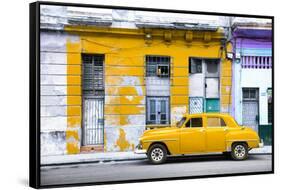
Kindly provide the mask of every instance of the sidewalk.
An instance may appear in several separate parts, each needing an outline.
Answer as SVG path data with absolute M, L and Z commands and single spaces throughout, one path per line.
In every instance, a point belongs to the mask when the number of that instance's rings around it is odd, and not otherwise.
M 266 145 L 262 148 L 254 149 L 249 152 L 249 154 L 271 154 L 272 152 L 272 146 L 266 146 Z
M 41 158 L 41 166 L 52 165 L 74 164 L 81 163 L 92 163 L 105 162 L 116 161 L 137 160 L 145 159 L 147 158 L 145 154 L 136 154 L 133 152 L 110 152 L 102 153 L 104 152 L 100 152 L 98 153 L 93 153 L 85 154 L 87 153 L 82 154 L 66 155 L 43 156 Z
M 67 155 L 62 155 L 46 156 L 42 156 L 41 159 L 41 166 L 61 165 L 68 164 L 87 163 L 95 163 L 104 162 L 117 161 L 138 160 L 142 160 L 147 158 L 145 154 L 136 154 L 133 152 L 107 152 L 105 153 L 102 152 L 98 153 L 81 154 Z M 271 146 L 267 146 L 258 149 L 254 149 L 249 152 L 249 154 L 268 154 L 272 153 L 271 148 L 272 150 Z

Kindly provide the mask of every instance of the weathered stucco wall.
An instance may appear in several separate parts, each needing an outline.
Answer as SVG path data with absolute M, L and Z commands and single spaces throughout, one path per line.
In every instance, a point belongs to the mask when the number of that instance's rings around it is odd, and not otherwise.
M 75 109 L 79 111 L 81 103 L 79 101 L 80 97 L 72 97 L 69 91 L 69 86 L 81 85 L 69 82 L 68 70 L 69 68 L 67 59 L 68 55 L 67 46 L 67 41 L 76 41 L 78 37 L 61 32 L 41 31 L 40 35 L 41 41 L 40 53 L 41 81 L 41 123 L 41 155 L 47 155 L 64 154 L 68 153 L 67 148 L 67 143 L 69 138 L 68 129 L 70 118 L 77 118 L 77 115 L 69 110 Z M 71 99 L 75 99 L 77 101 L 68 101 Z
M 169 80 L 170 110 L 171 124 L 175 124 L 184 114 L 188 113 L 189 83 L 188 72 L 189 57 L 220 58 L 225 56 L 221 51 L 221 44 L 222 32 L 215 32 L 206 39 L 204 32 L 194 32 L 192 41 L 185 40 L 186 31 L 170 31 L 172 38 L 165 39 L 165 30 L 153 30 L 153 40 L 144 40 L 144 29 L 113 29 L 77 26 L 64 28 L 66 33 L 46 31 L 41 33 L 41 71 L 41 94 L 42 106 L 41 110 L 42 132 L 41 138 L 42 146 L 42 155 L 65 154 L 74 154 L 80 152 L 82 131 L 82 106 L 81 79 L 82 53 L 99 54 L 105 54 L 105 60 L 104 72 L 105 84 L 104 127 L 104 151 L 126 151 L 133 150 L 145 128 L 146 120 L 145 116 L 147 84 L 145 73 L 145 55 L 162 55 L 171 57 L 171 76 Z M 230 62 L 223 58 L 221 64 L 221 109 L 226 110 L 230 103 L 230 93 L 228 89 L 231 85 L 231 71 Z
M 268 110 L 267 89 L 272 87 L 272 74 L 271 63 L 269 68 L 242 68 L 243 58 L 237 60 L 233 62 L 234 74 L 234 84 L 233 88 L 234 92 L 232 97 L 234 100 L 233 108 L 234 116 L 238 123 L 242 125 L 243 123 L 243 114 L 242 116 L 243 105 L 242 88 L 259 88 L 259 123 L 262 125 L 268 125 Z M 242 57 L 243 56 L 247 56 L 268 57 L 271 61 L 272 51 L 272 47 L 271 30 L 267 29 L 268 30 L 258 29 L 251 29 L 251 33 L 248 32 L 248 36 L 247 35 L 242 38 L 234 38 L 233 43 L 235 47 L 234 52 Z M 250 34 L 254 34 L 257 36 L 249 36 Z M 234 36 L 238 34 L 234 34 Z
M 204 32 L 197 32 L 195 41 L 188 43 L 183 39 L 185 31 L 178 31 L 174 32 L 175 38 L 170 42 L 166 42 L 163 38 L 163 30 L 156 30 L 157 35 L 148 43 L 143 38 L 143 30 L 111 29 L 106 29 L 91 27 L 73 26 L 65 29 L 69 32 L 79 36 L 80 41 L 74 42 L 68 41 L 68 47 L 72 47 L 67 59 L 72 61 L 81 59 L 81 53 L 101 54 L 105 54 L 105 91 L 104 120 L 105 151 L 120 151 L 133 150 L 138 142 L 138 138 L 145 129 L 145 98 L 147 90 L 145 74 L 145 55 L 163 55 L 172 57 L 170 84 L 170 108 L 171 124 L 175 124 L 184 114 L 188 113 L 188 91 L 189 87 L 188 76 L 188 57 L 220 58 L 221 45 L 219 40 L 218 33 L 214 33 L 214 40 L 204 42 Z M 231 71 L 230 62 L 223 59 L 222 64 L 222 75 L 221 79 L 222 93 L 222 110 L 229 106 L 230 102 L 229 97 L 229 90 L 224 88 L 231 86 Z

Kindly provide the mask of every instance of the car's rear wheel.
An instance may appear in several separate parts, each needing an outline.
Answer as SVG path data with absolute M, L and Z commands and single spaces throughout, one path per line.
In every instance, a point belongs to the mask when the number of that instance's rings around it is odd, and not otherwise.
M 147 155 L 151 163 L 156 164 L 161 164 L 165 162 L 167 157 L 167 150 L 165 146 L 161 144 L 155 144 L 150 147 Z
M 248 158 L 248 147 L 246 143 L 235 143 L 232 145 L 232 149 L 231 154 L 232 159 L 237 160 L 244 160 Z

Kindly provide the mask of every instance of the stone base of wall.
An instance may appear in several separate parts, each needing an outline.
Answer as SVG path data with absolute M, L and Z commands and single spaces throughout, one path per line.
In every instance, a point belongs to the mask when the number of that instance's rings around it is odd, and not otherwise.
M 93 145 L 91 146 L 82 146 L 80 149 L 80 153 L 93 153 L 100 152 L 104 152 L 104 146 L 102 145 Z

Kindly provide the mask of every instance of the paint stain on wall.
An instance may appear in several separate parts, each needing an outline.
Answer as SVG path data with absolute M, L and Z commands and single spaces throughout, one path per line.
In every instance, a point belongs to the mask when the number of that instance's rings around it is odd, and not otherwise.
M 116 144 L 120 149 L 121 151 L 125 151 L 126 149 L 130 148 L 130 144 L 126 139 L 126 134 L 123 128 L 122 130 L 120 127 L 119 132 L 119 138 L 117 139 Z

